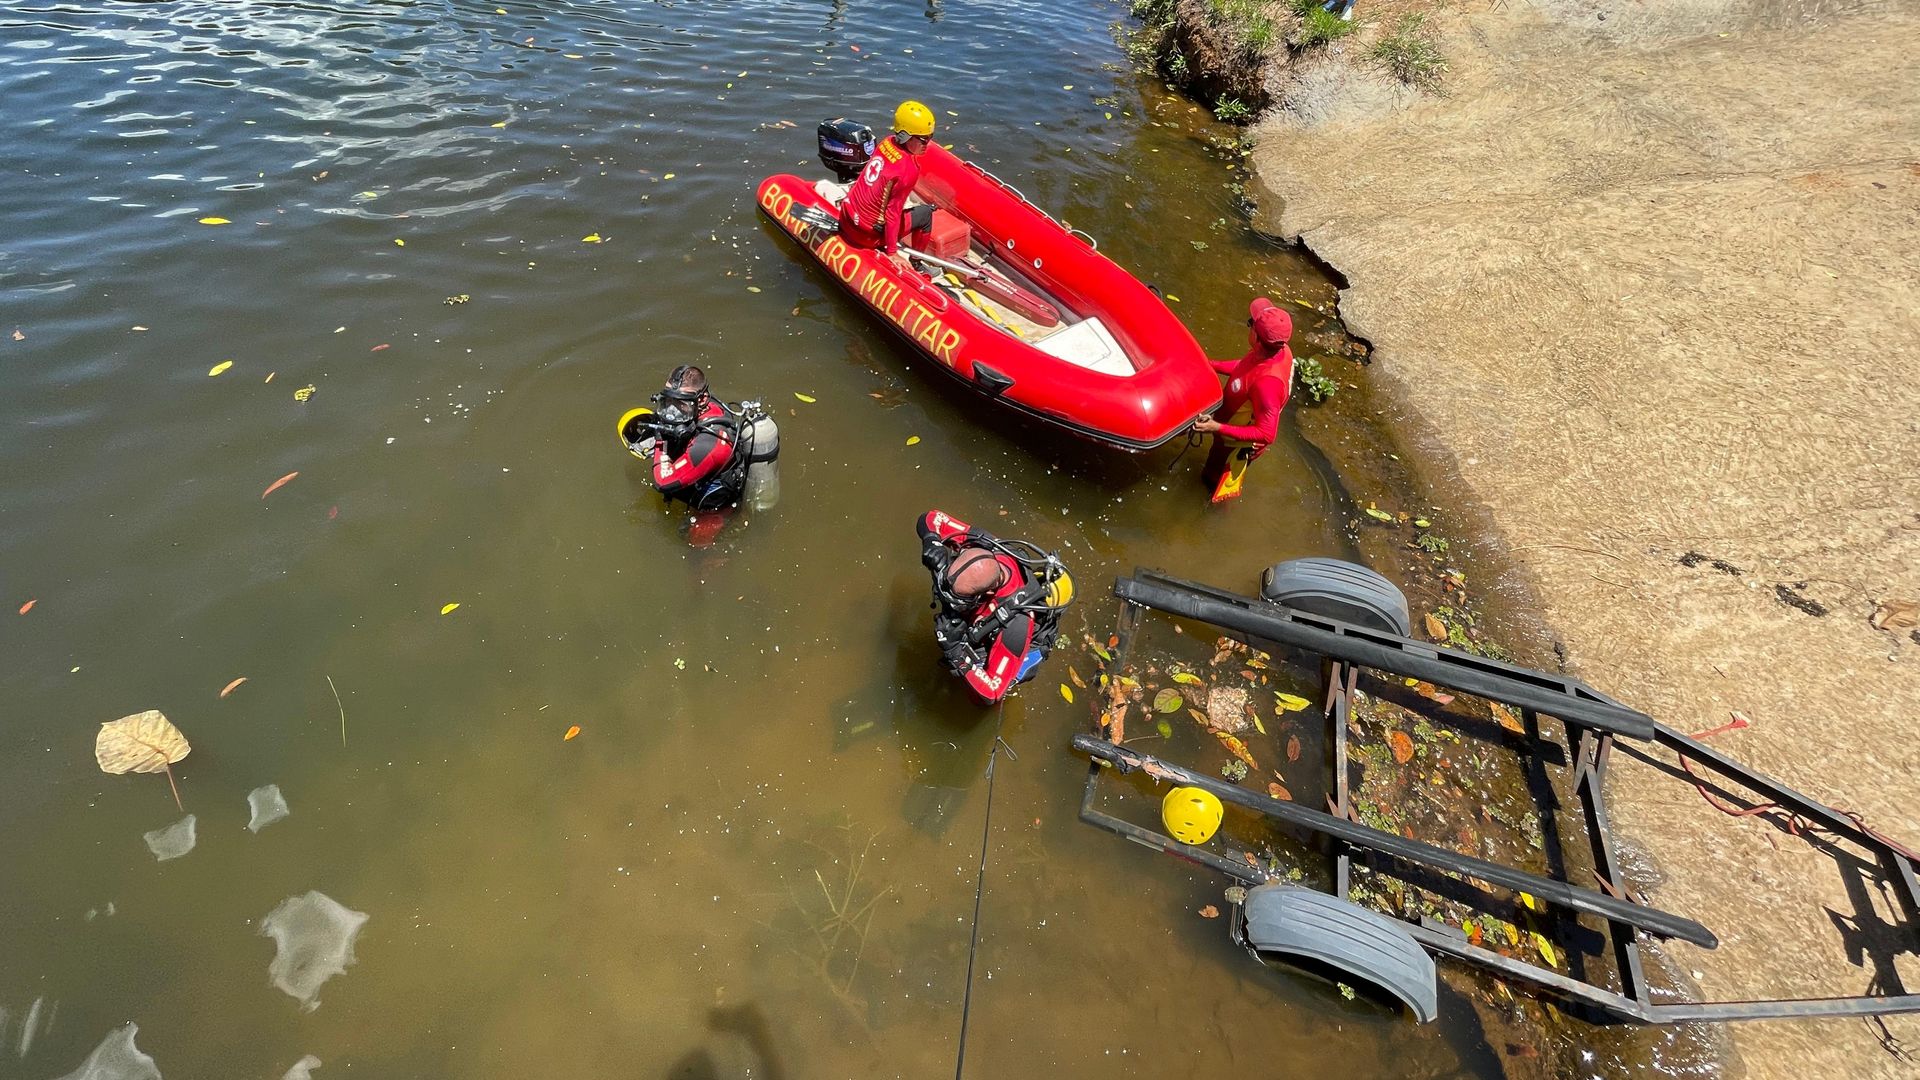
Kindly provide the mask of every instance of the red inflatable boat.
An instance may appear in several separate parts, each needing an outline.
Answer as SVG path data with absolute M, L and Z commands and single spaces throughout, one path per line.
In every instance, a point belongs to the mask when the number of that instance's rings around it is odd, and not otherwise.
M 1069 231 L 1013 188 L 935 144 L 921 156 L 916 198 L 936 207 L 933 229 L 913 236 L 907 245 L 932 257 L 916 260 L 921 271 L 904 271 L 876 251 L 858 247 L 804 219 L 836 217 L 846 186 L 827 180 L 812 182 L 787 174 L 770 176 L 758 186 L 758 207 L 804 246 L 847 290 L 946 372 L 991 398 L 1098 441 L 1133 451 L 1150 449 L 1183 432 L 1221 400 L 1220 385 L 1193 336 L 1154 293 L 1096 250 L 1090 238 Z

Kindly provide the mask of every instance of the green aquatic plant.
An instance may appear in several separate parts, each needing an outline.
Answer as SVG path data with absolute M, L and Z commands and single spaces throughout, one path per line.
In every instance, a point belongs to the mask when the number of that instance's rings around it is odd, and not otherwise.
M 1316 404 L 1331 398 L 1337 392 L 1337 382 L 1326 375 L 1320 361 L 1316 358 L 1302 357 L 1297 360 L 1295 368 L 1296 381 L 1306 390 Z
M 1225 123 L 1241 123 L 1251 118 L 1253 109 L 1236 97 L 1226 96 L 1218 100 L 1213 109 L 1216 118 Z

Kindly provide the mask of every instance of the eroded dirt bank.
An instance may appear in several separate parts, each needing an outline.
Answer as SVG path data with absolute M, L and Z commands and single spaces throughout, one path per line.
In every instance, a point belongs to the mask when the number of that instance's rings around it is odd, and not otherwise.
M 1349 279 L 1339 307 L 1350 328 L 1376 346 L 1373 374 L 1408 410 L 1408 437 L 1484 505 L 1581 677 L 1686 731 L 1716 728 L 1738 710 L 1753 726 L 1713 737 L 1719 747 L 1911 844 L 1920 843 L 1920 638 L 1868 625 L 1880 601 L 1920 599 L 1920 81 L 1920 6 L 1813 0 L 1537 0 L 1436 15 L 1449 66 L 1446 96 L 1414 95 L 1336 57 L 1303 71 L 1259 133 L 1254 157 L 1270 226 L 1303 241 Z M 1727 818 L 1666 773 L 1629 755 L 1615 758 L 1615 820 L 1663 869 L 1651 902 L 1705 921 L 1723 937 L 1719 951 L 1671 950 L 1709 999 L 1815 995 L 1920 989 L 1920 964 L 1885 932 L 1893 911 L 1874 873 L 1755 817 Z M 1755 1022 L 1733 1028 L 1734 1073 L 1755 1077 L 1919 1075 L 1920 1020 Z

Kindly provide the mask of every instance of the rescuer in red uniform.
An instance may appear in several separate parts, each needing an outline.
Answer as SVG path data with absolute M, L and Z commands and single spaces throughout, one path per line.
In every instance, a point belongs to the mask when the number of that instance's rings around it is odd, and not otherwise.
M 1277 436 L 1279 417 L 1289 399 L 1295 363 L 1287 343 L 1292 329 L 1290 315 L 1263 296 L 1250 304 L 1250 348 L 1242 357 L 1232 360 L 1209 360 L 1210 365 L 1227 379 L 1222 402 L 1212 416 L 1195 421 L 1194 431 L 1215 436 L 1203 473 L 1205 482 L 1214 488 L 1214 502 L 1237 496 L 1246 464 L 1266 451 Z M 1242 412 L 1251 412 L 1246 422 L 1239 422 Z
M 1051 649 L 1056 637 L 1059 610 L 1072 600 L 1072 581 L 1057 559 L 1024 542 L 1006 542 L 933 509 L 917 521 L 924 563 L 933 575 L 935 638 L 948 665 L 987 704 L 999 703 L 1015 685 L 1029 677 Z
M 931 228 L 933 206 L 925 204 L 908 209 L 906 203 L 920 176 L 918 157 L 929 146 L 936 122 L 932 110 L 918 101 L 904 101 L 895 112 L 895 135 L 876 144 L 875 151 L 840 204 L 841 236 L 853 246 L 878 249 L 887 256 L 896 256 L 902 235 Z

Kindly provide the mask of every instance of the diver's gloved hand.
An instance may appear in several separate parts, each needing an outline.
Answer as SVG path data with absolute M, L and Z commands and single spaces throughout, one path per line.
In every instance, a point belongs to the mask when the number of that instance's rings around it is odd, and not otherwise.
M 657 438 L 653 436 L 648 436 L 633 444 L 634 452 L 644 456 L 650 456 L 658 442 Z
M 945 542 L 936 538 L 929 538 L 923 547 L 922 557 L 923 565 L 936 574 L 943 573 L 953 557 L 955 553 Z

